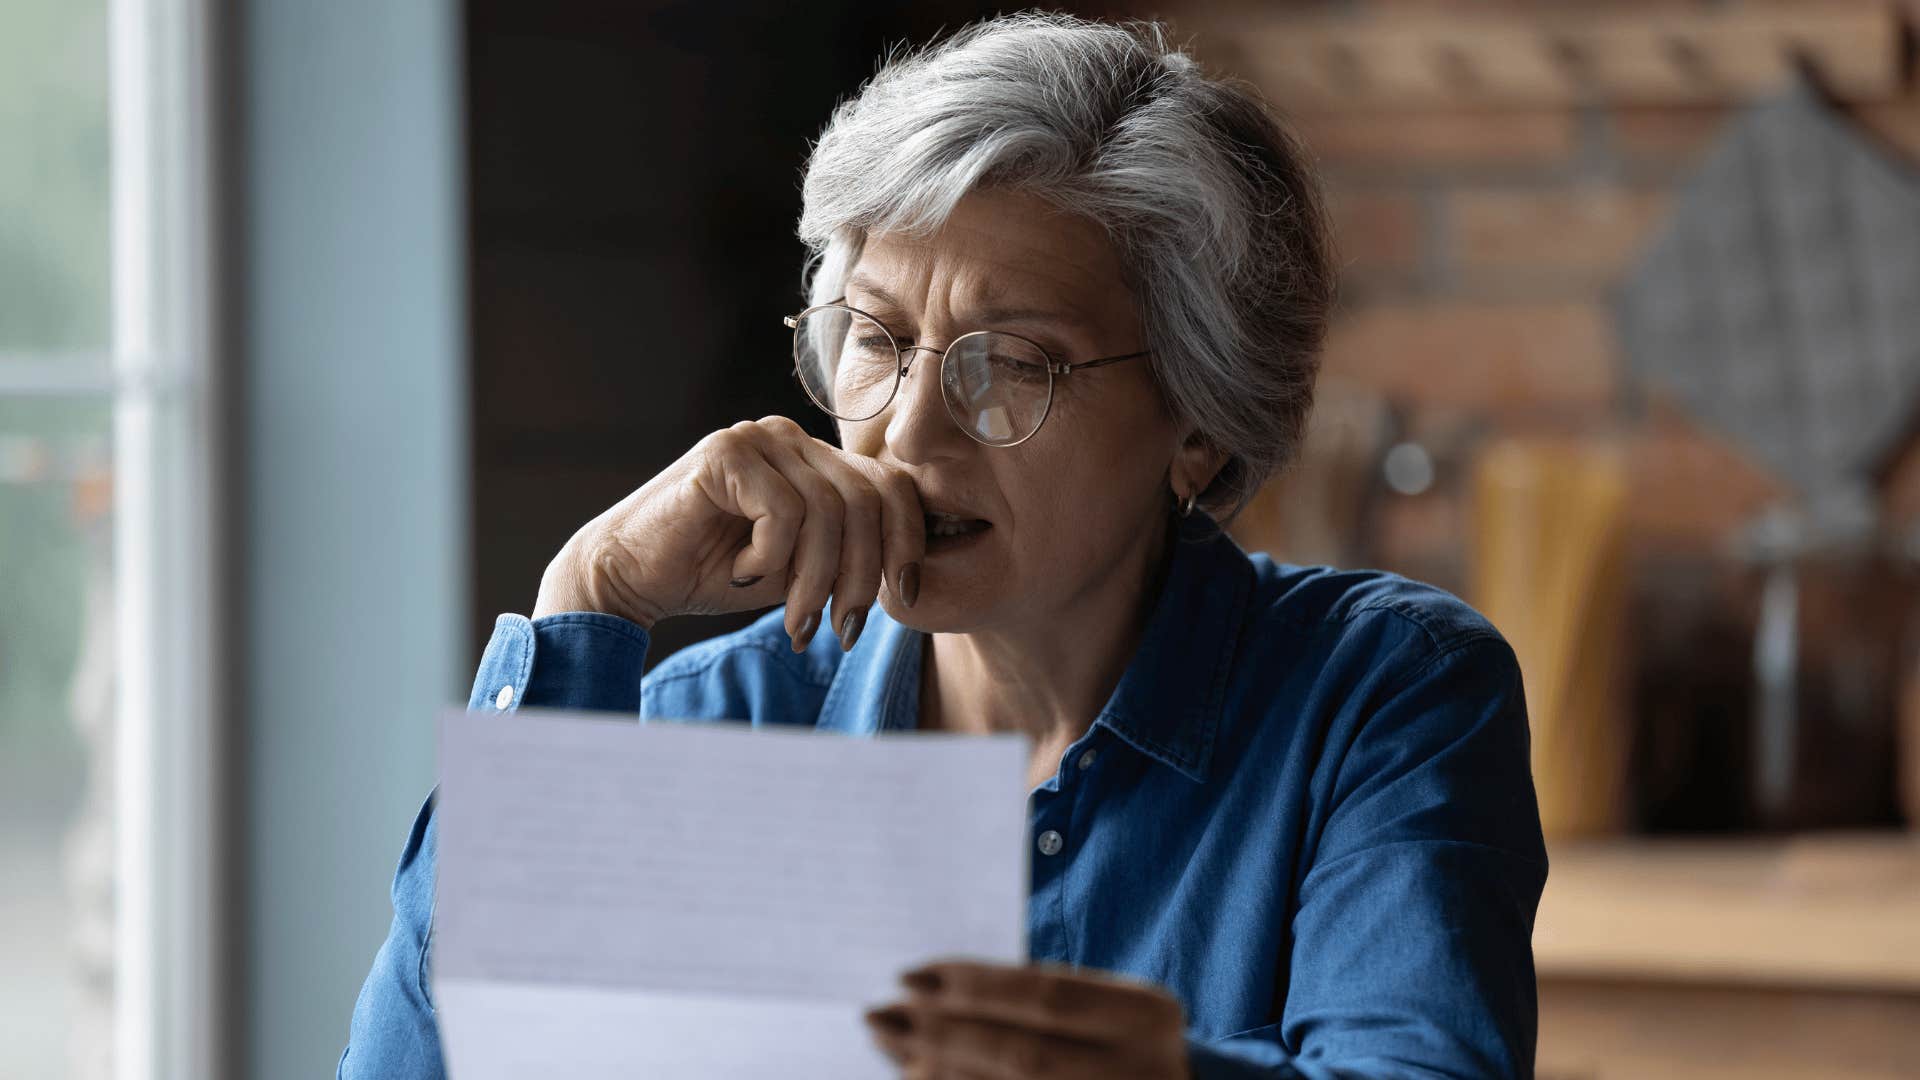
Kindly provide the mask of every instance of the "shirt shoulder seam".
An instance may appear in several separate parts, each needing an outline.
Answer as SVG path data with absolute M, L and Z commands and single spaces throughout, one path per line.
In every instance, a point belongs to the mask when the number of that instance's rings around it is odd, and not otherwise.
M 1428 636 L 1434 650 L 1412 667 L 1408 673 L 1396 681 L 1382 695 L 1383 699 L 1392 699 L 1444 663 L 1478 645 L 1489 642 L 1505 645 L 1505 641 L 1496 630 L 1489 627 L 1470 629 L 1440 641 Z
M 1440 629 L 1416 606 L 1394 599 L 1369 602 L 1363 606 L 1332 614 L 1314 615 L 1277 612 L 1271 605 L 1266 608 L 1267 615 L 1280 619 L 1279 625 L 1309 630 L 1319 630 L 1349 626 L 1364 616 L 1378 613 L 1398 618 L 1414 627 L 1432 648 L 1437 649 L 1436 658 L 1483 640 L 1505 640 L 1496 628 L 1482 619 L 1481 625 L 1469 625 L 1449 630 Z
M 1497 636 L 1490 626 L 1469 626 L 1449 631 L 1442 628 L 1419 606 L 1399 597 L 1391 597 L 1369 601 L 1347 611 L 1336 618 L 1330 617 L 1322 621 L 1330 623 L 1349 623 L 1364 615 L 1381 612 L 1397 616 L 1419 629 L 1433 647 L 1447 649 L 1488 636 Z

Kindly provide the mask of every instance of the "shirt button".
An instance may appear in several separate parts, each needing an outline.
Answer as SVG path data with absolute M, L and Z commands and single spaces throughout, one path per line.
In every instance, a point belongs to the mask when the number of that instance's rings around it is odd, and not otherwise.
M 1085 770 L 1090 768 L 1094 761 L 1096 756 L 1096 750 L 1090 748 L 1083 752 L 1078 761 L 1078 769 Z
M 504 710 L 508 708 L 513 699 L 513 688 L 508 685 L 500 688 L 494 700 L 497 709 Z
M 1047 830 L 1038 837 L 1038 850 L 1044 855 L 1050 856 L 1058 853 L 1063 848 L 1063 840 L 1061 834 L 1054 830 Z

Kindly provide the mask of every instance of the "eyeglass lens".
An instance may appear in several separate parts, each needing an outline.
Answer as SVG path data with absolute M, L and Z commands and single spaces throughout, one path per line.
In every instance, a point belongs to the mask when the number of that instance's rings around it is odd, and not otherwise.
M 1046 354 L 1021 338 L 993 332 L 975 332 L 956 339 L 939 366 L 945 403 L 952 418 L 975 439 L 991 445 L 1008 445 L 1031 436 L 1046 415 L 1052 385 Z M 879 323 L 847 308 L 830 306 L 812 309 L 795 322 L 794 345 L 796 369 L 807 393 L 819 407 L 840 420 L 855 422 L 872 419 L 887 407 L 897 390 L 902 357 Z

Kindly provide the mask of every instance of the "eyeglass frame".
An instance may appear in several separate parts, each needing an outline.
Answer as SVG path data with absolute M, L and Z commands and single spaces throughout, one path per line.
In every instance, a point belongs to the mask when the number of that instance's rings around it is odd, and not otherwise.
M 951 419 L 975 441 L 990 447 L 1008 448 L 1022 444 L 1036 435 L 1050 415 L 1054 392 L 1054 377 L 1151 355 L 1151 349 L 1075 363 L 1056 360 L 1045 347 L 1025 336 L 1002 330 L 973 330 L 955 337 L 944 349 L 918 345 L 902 348 L 884 322 L 876 316 L 847 304 L 844 296 L 836 300 L 807 307 L 797 314 L 783 316 L 784 325 L 795 331 L 793 349 L 795 363 L 793 374 L 812 403 L 832 418 L 847 423 L 864 423 L 879 416 L 895 399 L 911 365 L 906 354 L 916 351 L 932 352 L 938 359 L 936 374 L 942 374 L 947 353 L 967 338 L 991 334 L 1010 337 L 1031 347 L 1047 361 L 1042 366 L 1049 376 L 1046 401 L 1040 418 L 1026 435 L 1010 443 L 992 443 L 980 438 L 953 414 L 953 405 L 942 388 L 941 397 Z M 898 365 L 893 388 L 888 397 L 870 416 L 861 420 L 851 420 L 835 414 L 815 397 L 800 370 L 799 322 L 810 314 L 827 309 L 841 309 L 866 318 L 884 334 L 895 352 Z

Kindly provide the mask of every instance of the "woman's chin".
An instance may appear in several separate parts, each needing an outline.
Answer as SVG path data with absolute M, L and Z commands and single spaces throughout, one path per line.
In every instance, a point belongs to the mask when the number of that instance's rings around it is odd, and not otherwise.
M 963 602 L 960 598 L 943 595 L 938 589 L 930 590 L 924 583 L 913 607 L 907 607 L 889 590 L 883 590 L 878 601 L 888 616 L 902 626 L 925 633 L 956 633 L 969 632 L 981 627 L 984 605 Z

